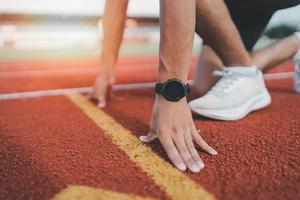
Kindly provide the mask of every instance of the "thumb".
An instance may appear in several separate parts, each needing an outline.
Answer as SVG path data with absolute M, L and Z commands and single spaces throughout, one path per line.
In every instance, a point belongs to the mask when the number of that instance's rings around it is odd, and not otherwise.
M 155 133 L 149 132 L 148 135 L 142 136 L 139 137 L 140 141 L 144 142 L 145 143 L 149 143 L 153 141 L 157 138 L 157 135 Z
M 105 97 L 100 97 L 98 98 L 98 102 L 97 106 L 100 108 L 104 108 L 106 105 L 106 101 Z

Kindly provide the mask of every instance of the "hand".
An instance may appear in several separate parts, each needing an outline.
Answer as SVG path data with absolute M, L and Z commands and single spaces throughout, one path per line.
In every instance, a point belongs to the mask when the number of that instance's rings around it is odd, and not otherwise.
M 168 156 L 172 162 L 179 170 L 184 171 L 188 168 L 191 172 L 198 172 L 204 168 L 204 164 L 199 155 L 194 145 L 194 141 L 198 145 L 204 150 L 208 153 L 212 155 L 216 155 L 217 153 L 214 149 L 207 144 L 199 134 L 194 124 L 191 113 L 185 98 L 184 98 L 177 102 L 170 102 L 166 100 L 161 96 L 157 96 L 154 106 L 151 120 L 150 125 L 150 133 L 146 136 L 141 136 L 140 139 L 144 142 L 149 142 L 158 137 L 166 152 Z
M 111 89 L 114 83 L 115 82 L 113 77 L 107 78 L 108 77 L 101 73 L 97 76 L 97 77 L 92 89 L 92 93 L 89 96 L 89 98 L 98 100 L 97 106 L 101 108 L 105 107 L 106 105 L 107 96 L 110 95 L 111 95 Z

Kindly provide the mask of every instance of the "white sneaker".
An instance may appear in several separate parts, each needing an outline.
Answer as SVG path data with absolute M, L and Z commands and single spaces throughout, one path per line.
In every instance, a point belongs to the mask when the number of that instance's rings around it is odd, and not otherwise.
M 249 68 L 245 74 L 245 68 L 237 67 L 228 67 L 221 71 L 215 71 L 213 75 L 223 76 L 210 91 L 205 95 L 188 103 L 193 112 L 210 118 L 221 120 L 236 120 L 240 119 L 244 117 L 249 113 L 256 110 L 261 109 L 267 106 L 271 103 L 271 98 L 269 93 L 264 83 L 262 72 L 258 68 L 254 66 L 252 69 L 251 73 L 249 73 Z
M 293 60 L 295 64 L 295 70 L 294 83 L 295 91 L 299 93 L 300 93 L 300 47 L 299 49 L 295 55 L 294 54 Z M 295 34 L 299 39 L 300 41 L 300 32 L 296 32 Z

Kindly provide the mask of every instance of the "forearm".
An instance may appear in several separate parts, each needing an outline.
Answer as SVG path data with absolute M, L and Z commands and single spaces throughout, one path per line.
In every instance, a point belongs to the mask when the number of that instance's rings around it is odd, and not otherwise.
M 124 26 L 125 26 L 127 6 L 128 4 L 128 0 L 117 0 L 119 1 L 111 0 L 107 0 L 106 2 L 103 23 L 104 34 L 103 41 L 103 47 L 102 51 L 101 60 L 102 69 L 104 69 L 104 70 L 113 68 L 117 59 L 119 50 L 123 35 Z
M 159 57 L 159 75 L 158 77 L 159 81 L 164 81 L 170 78 L 177 78 L 183 81 L 187 80 L 188 73 L 191 60 L 192 52 L 192 48 L 194 39 L 195 19 L 195 0 L 160 0 L 160 32 L 161 30 Z

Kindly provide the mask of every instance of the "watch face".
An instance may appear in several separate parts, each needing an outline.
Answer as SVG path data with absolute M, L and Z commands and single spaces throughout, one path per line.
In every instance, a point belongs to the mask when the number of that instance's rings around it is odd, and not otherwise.
M 170 81 L 167 85 L 166 83 L 165 90 L 165 97 L 170 100 L 173 101 L 177 101 L 184 96 L 184 88 L 183 84 L 178 81 Z

